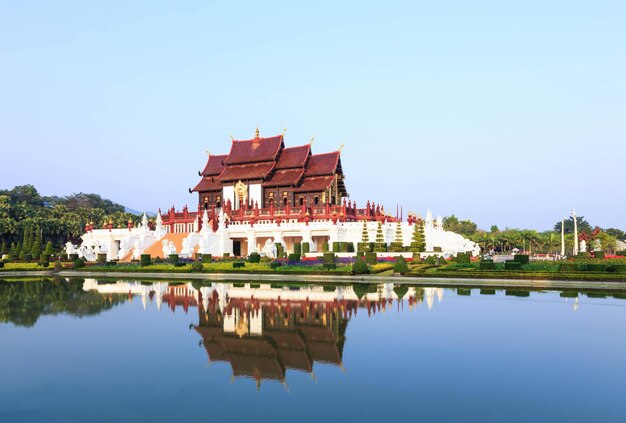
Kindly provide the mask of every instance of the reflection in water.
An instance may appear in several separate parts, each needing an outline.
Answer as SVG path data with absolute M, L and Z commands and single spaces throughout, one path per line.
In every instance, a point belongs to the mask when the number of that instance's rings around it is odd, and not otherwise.
M 253 378 L 259 387 L 262 380 L 275 380 L 285 384 L 287 368 L 309 373 L 315 378 L 313 369 L 316 362 L 333 365 L 343 370 L 342 359 L 346 328 L 351 317 L 361 311 L 370 315 L 391 310 L 395 301 L 398 309 L 403 308 L 406 299 L 410 310 L 426 298 L 430 310 L 436 297 L 441 301 L 444 290 L 440 288 L 418 288 L 391 284 L 342 286 L 283 286 L 271 284 L 235 284 L 215 283 L 205 286 L 195 286 L 191 283 L 179 284 L 154 283 L 149 285 L 136 282 L 118 282 L 114 284 L 102 284 L 93 279 L 85 281 L 84 289 L 105 294 L 122 293 L 140 296 L 145 309 L 149 301 L 154 301 L 159 311 L 164 303 L 173 311 L 180 306 L 186 313 L 190 307 L 197 307 L 199 323 L 193 327 L 202 339 L 198 342 L 206 350 L 209 362 L 226 362 L 230 364 L 234 378 Z
M 93 292 L 87 292 L 83 289 L 84 285 L 82 279 L 67 279 L 58 277 L 51 279 L 42 279 L 34 281 L 18 282 L 7 282 L 0 280 L 0 323 L 12 323 L 18 326 L 33 327 L 41 316 L 65 313 L 77 317 L 81 317 L 95 315 L 124 302 L 129 297 L 115 293 L 103 296 Z

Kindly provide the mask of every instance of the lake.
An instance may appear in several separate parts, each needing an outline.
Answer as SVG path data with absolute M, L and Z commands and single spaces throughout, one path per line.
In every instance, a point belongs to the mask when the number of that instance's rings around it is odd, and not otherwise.
M 205 421 L 390 421 L 565 421 L 569 422 L 626 421 L 626 295 L 622 293 L 439 288 L 388 284 L 372 285 L 325 285 L 188 282 L 177 283 L 58 278 L 20 282 L 0 281 L 0 421 L 180 421 L 184 419 Z

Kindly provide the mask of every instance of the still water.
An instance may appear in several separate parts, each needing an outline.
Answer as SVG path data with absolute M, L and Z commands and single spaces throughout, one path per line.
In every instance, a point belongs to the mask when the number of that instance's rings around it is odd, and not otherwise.
M 540 292 L 395 286 L 391 284 L 330 286 L 248 283 L 162 283 L 84 279 L 53 279 L 22 282 L 0 281 L 0 421 L 180 421 L 184 419 L 228 421 L 390 421 L 626 421 L 626 298 L 623 294 L 544 291 Z

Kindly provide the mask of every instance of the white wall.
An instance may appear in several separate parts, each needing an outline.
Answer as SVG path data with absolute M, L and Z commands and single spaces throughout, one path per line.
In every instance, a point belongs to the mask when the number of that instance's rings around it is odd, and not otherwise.
M 261 184 L 253 184 L 249 185 L 249 190 L 248 194 L 249 198 L 249 202 L 254 206 L 255 202 L 259 202 L 258 203 L 259 208 L 261 208 L 263 203 L 262 200 L 262 188 Z
M 235 197 L 234 186 L 224 186 L 223 189 L 222 197 L 223 199 L 222 204 L 225 205 L 225 203 L 229 200 L 231 201 L 231 205 L 232 205 L 234 209 L 235 205 Z

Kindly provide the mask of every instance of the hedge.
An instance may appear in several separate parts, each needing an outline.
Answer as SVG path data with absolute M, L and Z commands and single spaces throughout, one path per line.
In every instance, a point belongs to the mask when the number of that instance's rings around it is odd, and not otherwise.
M 212 254 L 201 254 L 201 261 L 204 263 L 210 263 L 212 260 Z
M 377 263 L 377 254 L 374 252 L 368 252 L 366 253 L 365 254 L 365 259 L 367 264 L 369 264 L 373 265 Z
M 331 252 L 328 252 L 323 254 L 323 263 L 326 264 L 334 264 L 336 263 L 336 259 L 335 254 Z
M 259 253 L 255 252 L 251 253 L 250 253 L 248 257 L 248 261 L 251 263 L 260 263 L 260 261 L 261 257 Z
M 462 264 L 470 264 L 471 262 L 471 256 L 467 255 L 467 253 L 457 253 L 456 260 L 457 263 Z
M 302 242 L 301 245 L 302 246 L 301 250 L 302 254 L 305 254 L 310 252 L 310 246 L 309 242 Z
M 482 270 L 492 270 L 496 269 L 496 264 L 492 261 L 481 261 L 479 264 L 479 269 Z
M 168 258 L 169 262 L 173 264 L 175 264 L 179 262 L 179 255 L 177 254 L 170 254 Z
M 299 262 L 301 257 L 300 254 L 293 253 L 288 255 L 288 261 L 291 263 Z
M 40 256 L 39 260 L 39 264 L 44 267 L 48 267 L 49 265 L 50 254 L 46 253 L 41 253 Z
M 399 256 L 396 260 L 393 269 L 394 273 L 405 274 L 409 271 L 406 259 L 402 256 Z
M 296 242 L 295 244 L 294 242 L 294 249 L 293 253 L 299 255 L 301 255 L 302 251 L 302 247 L 301 243 Z
M 594 258 L 599 259 L 604 259 L 605 256 L 604 251 L 595 251 L 594 254 Z
M 504 269 L 507 270 L 521 270 L 522 266 L 522 264 L 523 263 L 512 260 L 506 260 L 504 264 Z
M 233 268 L 244 268 L 245 266 L 245 262 L 237 261 L 239 262 L 233 262 L 232 265 Z
M 141 254 L 140 259 L 140 265 L 143 266 L 149 266 L 151 263 L 151 256 L 148 254 Z
M 352 274 L 356 275 L 357 274 L 367 274 L 371 271 L 370 270 L 366 262 L 360 259 L 357 259 L 352 266 Z
M 528 264 L 529 262 L 529 255 L 517 254 L 513 256 L 513 261 L 523 264 Z

